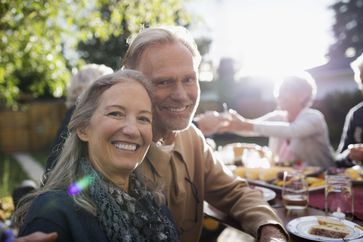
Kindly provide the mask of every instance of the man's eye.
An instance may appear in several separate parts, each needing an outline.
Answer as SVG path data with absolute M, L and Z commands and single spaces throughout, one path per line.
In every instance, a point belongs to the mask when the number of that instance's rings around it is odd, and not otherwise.
M 188 83 L 193 83 L 197 80 L 196 79 L 192 77 L 189 77 L 185 79 L 185 82 Z
M 169 80 L 161 80 L 156 83 L 156 84 L 160 86 L 165 86 L 170 84 L 172 82 Z

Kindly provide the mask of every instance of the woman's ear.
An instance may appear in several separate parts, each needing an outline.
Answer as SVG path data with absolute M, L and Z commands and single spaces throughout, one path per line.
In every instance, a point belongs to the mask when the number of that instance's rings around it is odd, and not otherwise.
M 77 131 L 77 136 L 83 141 L 87 142 L 89 137 L 88 138 L 88 134 L 85 128 L 78 128 Z

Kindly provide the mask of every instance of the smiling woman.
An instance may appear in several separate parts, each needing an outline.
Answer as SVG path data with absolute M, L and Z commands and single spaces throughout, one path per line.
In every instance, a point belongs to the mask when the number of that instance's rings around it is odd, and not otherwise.
M 51 172 L 48 179 L 43 187 L 23 200 L 15 213 L 15 221 L 20 227 L 19 234 L 23 236 L 39 231 L 45 233 L 58 232 L 58 241 L 162 241 L 178 241 L 177 232 L 169 211 L 162 200 L 157 186 L 146 180 L 143 175 L 134 171 L 137 166 L 141 163 L 152 141 L 152 108 L 149 93 L 150 88 L 147 80 L 140 72 L 129 70 L 121 70 L 112 74 L 103 76 L 94 82 L 81 97 L 75 108 L 74 112 L 68 125 L 69 133 L 67 137 L 57 163 Z

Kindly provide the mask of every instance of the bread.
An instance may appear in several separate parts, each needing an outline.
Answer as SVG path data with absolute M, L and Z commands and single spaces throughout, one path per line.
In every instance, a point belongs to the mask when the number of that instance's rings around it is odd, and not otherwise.
M 315 225 L 310 228 L 308 232 L 313 235 L 324 236 L 324 237 L 333 238 L 344 238 L 350 234 L 350 232 L 344 223 L 341 222 L 337 220 L 326 217 L 318 217 L 318 225 Z
M 322 225 L 331 225 L 343 227 L 346 227 L 345 224 L 340 221 L 336 219 L 331 218 L 322 216 L 318 216 L 317 219 L 319 224 Z
M 309 231 L 310 234 L 315 235 L 327 237 L 332 238 L 344 238 L 351 233 L 345 228 L 327 225 L 314 225 L 316 226 L 312 226 Z

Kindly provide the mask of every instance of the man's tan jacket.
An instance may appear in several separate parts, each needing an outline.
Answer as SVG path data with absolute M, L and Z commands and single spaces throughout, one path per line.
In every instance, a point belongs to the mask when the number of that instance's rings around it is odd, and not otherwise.
M 268 224 L 281 224 L 281 221 L 269 205 L 264 201 L 260 192 L 249 188 L 243 180 L 232 175 L 220 162 L 216 161 L 212 154 L 212 151 L 206 143 L 203 135 L 193 124 L 190 128 L 177 134 L 173 151 L 169 153 L 162 151 L 154 143 L 150 148 L 144 161 L 138 169 L 148 178 L 160 184 L 164 185 L 164 189 L 167 199 L 167 204 L 170 209 L 175 221 L 182 242 L 197 242 L 201 233 L 203 214 L 203 201 L 205 201 L 239 221 L 243 230 L 255 237 L 257 237 L 258 228 L 263 225 Z

